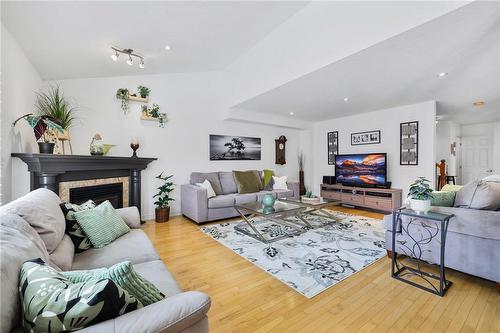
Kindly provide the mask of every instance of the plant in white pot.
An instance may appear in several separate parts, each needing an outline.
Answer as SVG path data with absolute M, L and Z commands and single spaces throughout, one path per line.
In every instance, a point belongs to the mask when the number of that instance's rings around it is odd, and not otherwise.
M 410 185 L 409 192 L 408 196 L 410 200 L 410 208 L 417 212 L 426 212 L 430 210 L 431 204 L 432 193 L 433 191 L 430 185 L 430 181 L 423 177 L 419 177 L 414 183 Z

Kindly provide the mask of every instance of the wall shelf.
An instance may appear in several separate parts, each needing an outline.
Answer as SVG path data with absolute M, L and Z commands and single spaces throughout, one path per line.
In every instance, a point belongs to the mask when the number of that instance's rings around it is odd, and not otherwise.
M 158 123 L 159 119 L 159 118 L 143 115 L 142 114 L 140 118 L 141 120 L 150 121 L 157 121 Z
M 129 95 L 129 101 L 133 101 L 143 103 L 148 103 L 149 101 L 149 99 L 147 98 L 145 98 L 134 96 Z

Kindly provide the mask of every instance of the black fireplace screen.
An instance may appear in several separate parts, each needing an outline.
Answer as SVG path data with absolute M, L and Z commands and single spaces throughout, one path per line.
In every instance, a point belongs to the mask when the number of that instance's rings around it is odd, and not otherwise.
M 123 208 L 123 183 L 114 183 L 112 184 L 106 184 L 74 188 L 70 189 L 70 203 L 81 204 L 88 200 L 93 200 L 97 204 L 109 200 L 114 208 Z

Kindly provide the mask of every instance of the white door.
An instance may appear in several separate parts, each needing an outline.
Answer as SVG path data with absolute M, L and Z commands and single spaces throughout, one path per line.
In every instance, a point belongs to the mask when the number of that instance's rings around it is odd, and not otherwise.
M 493 141 L 491 136 L 470 136 L 468 137 L 462 137 L 462 146 L 461 153 L 462 157 L 461 161 L 462 171 L 462 184 L 465 184 L 476 179 L 481 179 L 489 175 L 494 174 L 495 170 L 493 170 Z

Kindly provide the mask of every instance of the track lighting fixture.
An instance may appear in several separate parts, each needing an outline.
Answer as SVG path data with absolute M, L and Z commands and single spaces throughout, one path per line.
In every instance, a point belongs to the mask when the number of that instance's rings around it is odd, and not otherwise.
M 118 60 L 120 54 L 123 54 L 128 55 L 128 60 L 127 58 L 126 62 L 128 65 L 133 66 L 134 62 L 134 57 L 139 59 L 139 68 L 143 69 L 144 68 L 145 68 L 144 56 L 134 52 L 132 49 L 122 49 L 115 47 L 112 46 L 111 48 L 115 53 L 111 55 L 111 59 L 114 61 Z

